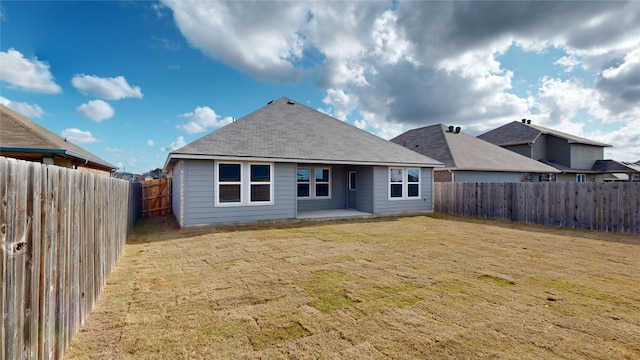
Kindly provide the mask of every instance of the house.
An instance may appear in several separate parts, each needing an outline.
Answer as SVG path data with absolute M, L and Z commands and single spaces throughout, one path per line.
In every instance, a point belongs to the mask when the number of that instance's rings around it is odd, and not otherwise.
M 29 119 L 3 105 L 0 105 L 0 156 L 10 157 L 30 161 L 93 172 L 99 174 L 108 176 L 117 167 L 48 130 Z
M 625 181 L 640 182 L 640 165 L 635 163 L 617 161 L 613 160 L 597 160 L 593 167 L 594 170 L 604 173 L 604 181 Z
M 523 119 L 521 122 L 515 121 L 478 136 L 481 139 L 554 167 L 561 172 L 549 180 L 577 182 L 594 181 L 601 182 L 604 178 L 604 174 L 592 168 L 596 161 L 604 159 L 604 148 L 610 145 L 583 138 L 555 130 L 532 124 L 530 120 Z
M 445 168 L 438 168 L 434 170 L 434 181 L 439 182 L 506 182 L 539 181 L 560 172 L 552 167 L 472 136 L 462 133 L 460 127 L 448 126 L 438 124 L 410 130 L 398 136 L 391 141 L 443 163 Z
M 173 213 L 181 227 L 227 223 L 239 223 L 309 218 L 321 214 L 330 218 L 333 214 L 354 213 L 368 216 L 397 214 L 411 212 L 429 212 L 433 211 L 432 188 L 433 169 L 441 163 L 378 137 L 332 117 L 286 98 L 281 98 L 169 154 L 163 170 L 172 178 Z

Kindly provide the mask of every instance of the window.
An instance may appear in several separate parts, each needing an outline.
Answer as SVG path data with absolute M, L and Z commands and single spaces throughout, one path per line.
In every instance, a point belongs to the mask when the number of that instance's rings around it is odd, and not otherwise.
M 389 168 L 389 200 L 404 199 L 414 199 L 420 197 L 420 168 Z
M 240 203 L 242 199 L 241 198 L 241 164 L 220 163 L 219 166 L 218 178 L 219 188 L 219 203 Z
M 576 182 L 586 182 L 586 175 L 584 174 L 577 174 L 576 177 Z
M 298 181 L 297 190 L 297 197 L 310 197 L 310 168 L 297 168 L 297 183 Z
M 351 190 L 356 190 L 356 171 L 349 171 L 348 176 L 349 174 L 349 178 L 348 189 Z
M 217 167 L 216 187 L 215 206 L 249 205 L 273 204 L 273 196 L 272 175 L 273 165 L 260 163 L 234 163 L 218 162 Z
M 329 168 L 315 168 L 315 197 L 329 197 Z
M 330 168 L 318 167 L 317 168 L 311 167 L 306 168 L 302 167 L 297 169 L 297 194 L 298 198 L 331 198 L 331 193 Z
M 264 165 L 250 164 L 250 172 L 251 202 L 269 202 L 271 198 L 271 173 L 271 165 Z

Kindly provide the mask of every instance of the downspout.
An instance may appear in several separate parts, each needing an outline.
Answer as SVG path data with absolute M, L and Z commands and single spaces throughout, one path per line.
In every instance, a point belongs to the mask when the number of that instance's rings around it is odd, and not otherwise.
M 450 169 L 446 170 L 451 173 L 451 182 L 454 183 L 455 181 L 455 172 Z

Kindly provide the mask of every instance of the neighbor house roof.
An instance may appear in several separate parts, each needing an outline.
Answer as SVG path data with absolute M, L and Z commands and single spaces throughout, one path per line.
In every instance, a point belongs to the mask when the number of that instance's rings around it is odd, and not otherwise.
M 640 173 L 640 165 L 632 163 L 626 162 L 621 162 L 613 160 L 597 160 L 593 165 L 592 169 L 596 171 L 608 173 L 633 173 L 637 172 Z
M 87 166 L 111 171 L 117 167 L 48 130 L 22 115 L 3 105 L 0 105 L 0 150 L 3 154 L 20 153 L 28 153 L 48 155 L 57 155 L 70 158 L 74 158 L 80 161 L 87 162 Z
M 414 152 L 332 117 L 286 98 L 281 98 L 185 146 L 170 153 L 165 168 L 178 158 L 261 160 L 314 163 L 398 165 L 415 166 L 441 166 L 440 162 Z
M 480 171 L 513 172 L 548 173 L 559 173 L 557 169 L 485 141 L 463 133 L 451 132 L 445 125 L 439 124 L 408 131 L 391 140 L 396 143 L 442 162 L 446 169 L 457 170 Z
M 479 138 L 500 146 L 505 146 L 527 144 L 533 144 L 541 134 L 550 135 L 564 139 L 571 143 L 599 146 L 602 147 L 610 147 L 611 145 L 606 144 L 573 135 L 559 131 L 536 125 L 523 123 L 523 122 L 514 121 L 478 136 Z

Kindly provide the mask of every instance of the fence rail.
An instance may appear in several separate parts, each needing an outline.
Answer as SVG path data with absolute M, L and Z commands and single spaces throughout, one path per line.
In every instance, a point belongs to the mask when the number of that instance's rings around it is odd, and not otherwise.
M 572 228 L 580 228 L 604 231 L 640 234 L 640 182 L 603 183 L 544 182 L 546 183 L 434 183 L 434 211 L 443 213 L 514 221 Z
M 69 344 L 92 309 L 123 251 L 127 237 L 134 228 L 140 209 L 140 189 L 138 184 L 76 170 L 0 157 L 0 238 L 1 242 L 0 271 L 3 281 L 0 296 L 0 308 L 3 314 L 0 331 L 1 359 L 61 359 Z

